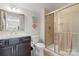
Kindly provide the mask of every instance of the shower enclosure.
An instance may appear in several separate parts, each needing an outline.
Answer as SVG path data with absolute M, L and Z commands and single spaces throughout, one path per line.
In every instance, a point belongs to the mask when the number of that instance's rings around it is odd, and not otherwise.
M 61 55 L 79 55 L 79 4 L 75 4 L 71 6 L 60 11 L 54 13 L 54 18 L 55 16 L 54 21 L 54 52 L 55 52 Z

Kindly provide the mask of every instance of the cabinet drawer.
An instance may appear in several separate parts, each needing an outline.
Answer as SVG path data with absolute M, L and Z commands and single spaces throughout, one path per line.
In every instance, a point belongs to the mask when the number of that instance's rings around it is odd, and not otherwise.
M 23 37 L 25 38 L 20 38 L 19 41 L 21 43 L 26 42 L 30 42 L 31 41 L 31 37 Z
M 19 43 L 19 38 L 13 38 L 9 39 L 9 45 L 14 45 Z
M 4 41 L 2 40 L 0 40 L 0 45 L 1 47 L 4 43 Z
M 9 41 L 7 40 L 0 40 L 0 47 L 5 46 L 7 46 L 9 43 Z

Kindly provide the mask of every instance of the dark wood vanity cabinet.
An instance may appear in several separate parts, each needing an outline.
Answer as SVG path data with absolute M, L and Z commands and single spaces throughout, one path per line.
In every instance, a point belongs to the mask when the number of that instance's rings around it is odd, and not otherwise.
M 26 37 L 16 38 L 8 39 L 6 40 L 0 41 L 0 56 L 31 56 L 31 37 L 29 36 L 30 37 Z

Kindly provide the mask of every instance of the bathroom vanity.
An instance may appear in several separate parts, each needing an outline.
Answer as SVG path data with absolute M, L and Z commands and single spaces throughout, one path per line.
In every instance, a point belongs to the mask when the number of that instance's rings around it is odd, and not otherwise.
M 0 34 L 0 56 L 30 56 L 31 54 L 31 37 L 28 35 L 23 35 L 22 34 L 20 35 L 15 34 L 17 35 L 11 35 L 13 34 L 9 35 L 11 34 L 7 35 L 3 35 L 1 36 Z
M 31 54 L 31 38 L 29 34 L 25 33 L 25 19 L 26 17 L 23 13 L 21 14 L 16 13 L 7 11 L 2 9 L 0 9 L 0 17 L 1 15 L 0 20 L 0 56 L 30 56 Z

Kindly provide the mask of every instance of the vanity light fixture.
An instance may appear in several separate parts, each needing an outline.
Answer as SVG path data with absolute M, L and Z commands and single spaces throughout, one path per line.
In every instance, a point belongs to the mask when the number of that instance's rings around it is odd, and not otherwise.
M 14 7 L 8 6 L 7 9 L 8 11 L 20 13 L 21 12 L 20 9 Z

